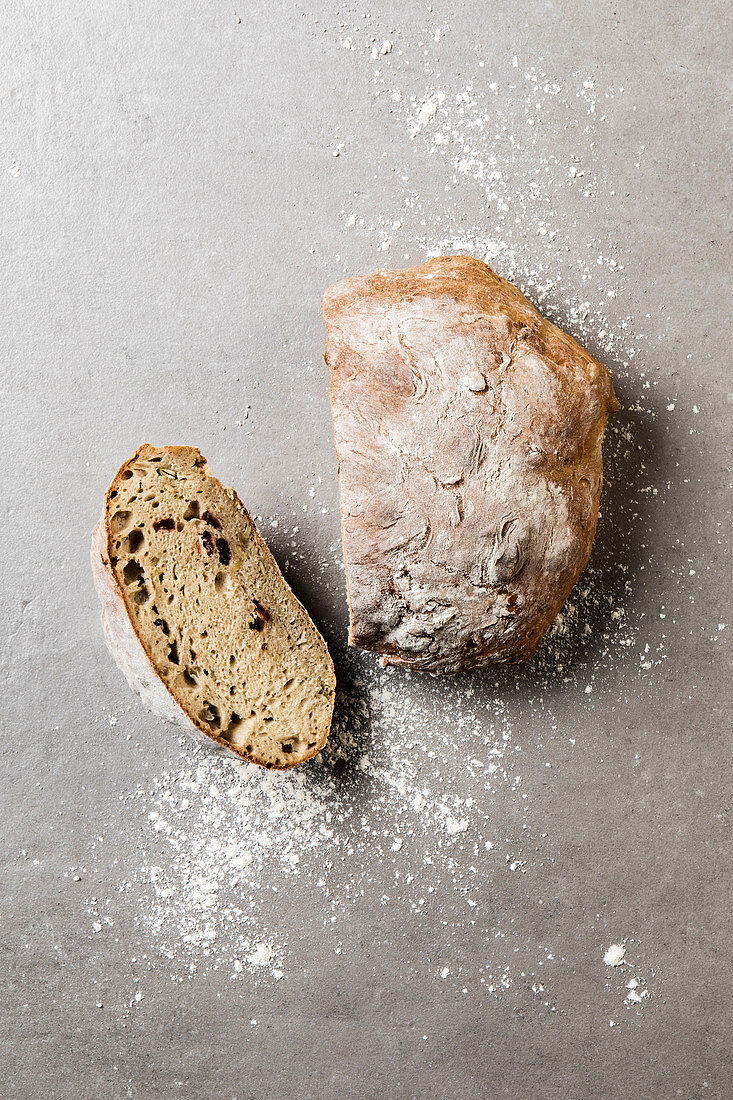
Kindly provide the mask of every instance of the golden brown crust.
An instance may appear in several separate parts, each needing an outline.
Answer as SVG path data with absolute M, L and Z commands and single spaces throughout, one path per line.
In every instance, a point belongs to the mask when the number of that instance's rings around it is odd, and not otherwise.
M 324 314 L 341 497 L 343 537 L 351 618 L 350 643 L 381 653 L 386 662 L 435 671 L 452 671 L 529 658 L 562 605 L 588 560 L 596 525 L 602 477 L 601 444 L 607 413 L 619 409 L 607 370 L 567 335 L 540 315 L 518 289 L 475 258 L 442 256 L 404 271 L 383 271 L 335 284 L 324 296 Z
M 95 528 L 92 541 L 91 558 L 95 584 L 102 606 L 102 617 L 106 643 L 116 662 L 146 706 L 165 719 L 179 725 L 198 739 L 214 745 L 252 763 L 274 770 L 285 770 L 311 759 L 323 748 L 328 736 L 330 721 L 326 725 L 315 746 L 292 764 L 275 763 L 246 752 L 243 747 L 234 746 L 213 731 L 194 714 L 183 708 L 153 665 L 146 646 L 127 607 L 124 591 L 112 566 L 110 516 L 114 500 L 128 471 L 137 460 L 160 454 L 172 459 L 189 460 L 193 455 L 195 464 L 208 473 L 206 461 L 197 448 L 170 446 L 157 448 L 144 443 L 120 466 L 105 495 L 103 513 Z M 260 554 L 278 576 L 307 621 L 314 627 L 307 612 L 289 589 L 270 551 L 256 529 L 236 492 L 230 488 L 228 491 L 251 524 L 250 538 L 256 543 Z M 328 656 L 334 685 L 333 665 Z

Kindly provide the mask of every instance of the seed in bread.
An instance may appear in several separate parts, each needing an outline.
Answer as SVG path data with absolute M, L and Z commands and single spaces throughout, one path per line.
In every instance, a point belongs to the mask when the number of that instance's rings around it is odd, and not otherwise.
M 120 468 L 106 495 L 104 511 L 93 536 L 92 559 L 96 587 L 103 606 L 103 623 L 108 646 L 127 679 L 152 710 L 242 757 L 269 768 L 289 768 L 311 758 L 323 747 L 330 729 L 336 678 L 326 644 L 287 583 L 237 495 L 211 476 L 199 451 L 189 447 L 153 447 L 145 444 Z
M 350 609 L 350 643 L 383 655 L 383 662 L 436 672 L 451 672 L 529 658 L 560 609 L 588 560 L 596 526 L 602 479 L 601 445 L 608 413 L 619 408 L 607 371 L 570 337 L 540 315 L 516 288 L 475 258 L 448 255 L 402 271 L 380 271 L 365 277 L 345 279 L 325 292 L 324 311 L 342 511 L 342 529 Z

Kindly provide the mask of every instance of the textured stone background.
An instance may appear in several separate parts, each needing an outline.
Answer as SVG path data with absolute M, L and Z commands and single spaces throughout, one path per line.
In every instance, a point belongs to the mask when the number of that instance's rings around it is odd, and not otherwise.
M 722 2 L 583 2 L 422 4 L 247 3 L 235 17 L 230 0 L 6 2 L 2 8 L 1 270 L 3 667 L 0 1091 L 6 1097 L 458 1098 L 731 1097 L 730 712 L 723 643 L 730 595 L 726 478 L 730 431 L 725 379 L 730 357 L 726 206 L 730 162 L 723 129 L 731 40 Z M 342 575 L 330 548 L 338 544 L 338 509 L 320 317 L 321 291 L 340 275 L 424 259 L 425 247 L 406 230 L 387 256 L 360 222 L 344 232 L 350 210 L 375 227 L 394 209 L 402 162 L 424 209 L 442 209 L 445 162 L 410 144 L 405 125 L 374 94 L 374 62 L 340 43 L 365 31 L 395 42 L 393 64 L 414 97 L 440 86 L 510 80 L 513 56 L 569 87 L 625 88 L 600 108 L 591 167 L 611 196 L 595 206 L 598 225 L 566 218 L 555 242 L 503 217 L 503 228 L 528 295 L 541 293 L 534 265 L 554 277 L 551 314 L 574 328 L 565 304 L 593 296 L 571 258 L 588 253 L 588 234 L 613 242 L 624 276 L 605 316 L 634 319 L 625 340 L 639 349 L 627 368 L 590 325 L 583 336 L 614 373 L 631 448 L 610 466 L 593 583 L 613 586 L 636 633 L 633 647 L 593 650 L 554 693 L 559 735 L 540 751 L 533 726 L 533 669 L 522 670 L 509 706 L 517 726 L 527 725 L 522 771 L 533 825 L 553 853 L 522 876 L 488 877 L 480 903 L 497 924 L 523 920 L 525 940 L 561 945 L 548 994 L 552 1009 L 521 987 L 502 997 L 480 996 L 474 983 L 490 948 L 470 931 L 449 946 L 464 970 L 460 982 L 439 982 L 425 960 L 441 945 L 452 898 L 439 889 L 418 927 L 408 906 L 379 904 L 392 876 L 370 863 L 364 900 L 346 914 L 337 956 L 320 922 L 322 894 L 301 889 L 294 920 L 309 931 L 279 983 L 206 968 L 180 981 L 124 916 L 106 933 L 93 931 L 93 899 L 111 898 L 140 862 L 140 815 L 124 800 L 190 751 L 136 704 L 103 648 L 87 555 L 102 493 L 119 463 L 142 441 L 195 443 L 257 514 L 291 519 L 321 477 L 317 504 L 299 518 L 301 554 L 287 572 L 342 662 L 346 621 Z M 629 1008 L 620 976 L 601 963 L 606 946 L 624 940 L 648 982 L 649 998 Z M 461 231 L 492 236 L 491 216 L 473 197 Z M 404 684 L 406 707 L 442 688 L 414 677 Z M 564 102 L 548 115 L 567 159 Z M 496 828 L 511 836 L 520 812 L 506 801 Z M 599 684 L 590 709 L 581 688 L 590 672 Z M 566 189 L 553 200 L 558 217 L 577 199 Z M 284 562 L 288 545 L 274 533 L 272 547 Z M 601 599 L 599 630 L 612 630 Z M 654 659 L 641 675 L 644 643 Z M 425 76 L 426 56 L 443 83 Z M 475 857 L 456 847 L 457 864 Z

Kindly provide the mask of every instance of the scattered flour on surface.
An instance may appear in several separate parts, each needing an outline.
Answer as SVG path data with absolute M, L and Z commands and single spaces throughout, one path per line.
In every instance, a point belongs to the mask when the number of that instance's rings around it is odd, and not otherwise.
M 607 966 L 616 967 L 623 963 L 625 954 L 625 946 L 620 943 L 610 945 L 605 952 L 603 957 L 603 961 Z
M 553 73 L 517 58 L 495 68 L 477 53 L 475 71 L 445 79 L 426 48 L 372 19 L 346 15 L 330 32 L 340 62 L 363 67 L 372 85 L 375 115 L 385 123 L 385 148 L 371 185 L 354 192 L 348 161 L 359 133 L 323 134 L 343 182 L 339 222 L 349 246 L 400 267 L 443 252 L 471 252 L 517 283 L 544 312 L 606 360 L 626 399 L 603 444 L 608 480 L 624 479 L 623 503 L 605 495 L 593 559 L 526 674 L 505 670 L 436 683 L 414 673 L 381 669 L 369 654 L 338 653 L 339 696 L 332 738 L 320 757 L 297 771 L 275 774 L 222 758 L 186 741 L 174 766 L 123 796 L 125 821 L 135 823 L 140 862 L 120 880 L 118 895 L 92 900 L 88 913 L 100 935 L 128 906 L 145 954 L 166 961 L 176 979 L 210 968 L 237 980 L 278 981 L 308 956 L 314 930 L 299 924 L 299 912 L 321 908 L 320 940 L 338 957 L 350 950 L 346 922 L 367 903 L 403 907 L 414 929 L 413 964 L 461 993 L 479 991 L 496 998 L 532 998 L 555 1013 L 553 986 L 566 961 L 562 944 L 549 944 L 534 930 L 554 901 L 533 886 L 558 858 L 551 825 L 542 816 L 542 786 L 553 782 L 565 756 L 596 750 L 593 734 L 596 707 L 621 707 L 634 691 L 647 691 L 666 658 L 665 628 L 635 613 L 635 590 L 647 578 L 634 553 L 670 488 L 660 481 L 647 449 L 651 423 L 680 409 L 676 393 L 654 400 L 655 377 L 644 365 L 645 344 L 634 317 L 618 305 L 628 299 L 622 246 L 597 227 L 614 223 L 614 185 L 596 168 L 595 144 L 613 105 L 629 95 L 622 87 L 601 88 L 589 72 Z M 338 515 L 338 504 L 318 475 L 304 503 L 258 520 L 287 573 L 305 570 L 343 599 L 343 564 L 337 543 L 321 561 L 309 559 L 298 525 Z M 419 923 L 438 904 L 444 942 L 439 952 L 420 945 Z M 563 725 L 564 701 L 588 718 L 588 735 L 568 737 Z M 622 986 L 624 1005 L 639 1007 L 650 993 L 637 975 Z M 597 936 L 608 942 L 614 931 L 589 917 L 589 964 L 597 968 Z M 602 962 L 627 977 L 626 944 L 611 943 Z M 472 964 L 472 985 L 462 969 L 462 943 L 470 935 L 485 962 Z M 513 900 L 513 915 L 495 911 L 490 902 L 498 881 Z M 253 383 L 243 420 L 254 421 L 267 396 Z M 659 606 L 659 620 L 671 627 L 683 612 L 682 601 Z M 448 28 L 431 25 L 424 37 L 434 48 L 449 40 Z M 682 595 L 695 562 L 684 560 L 673 577 Z M 330 269 L 343 269 L 344 257 L 327 257 Z M 622 698 L 614 669 L 625 667 Z M 319 368 L 308 362 L 295 384 Z M 432 186 L 421 186 L 429 165 Z

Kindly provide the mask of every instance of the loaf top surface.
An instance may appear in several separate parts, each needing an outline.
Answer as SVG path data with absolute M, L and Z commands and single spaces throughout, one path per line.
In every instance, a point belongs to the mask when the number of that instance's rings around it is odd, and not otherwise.
M 327 358 L 332 362 L 342 341 L 351 350 L 391 351 L 395 344 L 405 347 L 411 342 L 400 330 L 400 324 L 410 325 L 412 340 L 419 334 L 419 322 L 424 320 L 423 341 L 428 355 L 433 340 L 445 359 L 444 333 L 431 331 L 430 325 L 445 327 L 454 321 L 459 327 L 452 335 L 450 352 L 457 366 L 471 366 L 475 358 L 480 371 L 486 364 L 487 335 L 497 353 L 530 366 L 533 350 L 542 361 L 534 370 L 513 371 L 512 384 L 503 387 L 507 394 L 512 390 L 526 392 L 536 426 L 539 405 L 547 401 L 554 431 L 559 416 L 571 417 L 575 439 L 600 415 L 620 409 L 607 370 L 569 335 L 543 317 L 516 287 L 478 259 L 461 255 L 435 258 L 405 270 L 381 270 L 369 275 L 346 278 L 330 287 L 324 296 L 323 311 L 329 339 Z M 473 349 L 470 343 L 473 328 L 483 337 Z M 462 337 L 468 342 L 460 348 L 454 345 Z
M 327 290 L 323 304 L 342 507 L 344 547 L 351 614 L 351 642 L 383 654 L 385 661 L 436 671 L 457 671 L 490 663 L 525 659 L 533 652 L 587 562 L 594 535 L 602 477 L 601 442 L 607 413 L 619 408 L 607 370 L 567 334 L 545 319 L 513 285 L 474 258 L 448 255 L 402 271 L 384 271 L 343 280 Z

